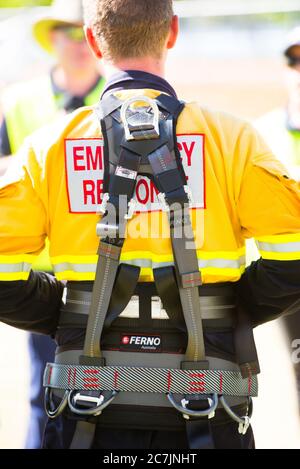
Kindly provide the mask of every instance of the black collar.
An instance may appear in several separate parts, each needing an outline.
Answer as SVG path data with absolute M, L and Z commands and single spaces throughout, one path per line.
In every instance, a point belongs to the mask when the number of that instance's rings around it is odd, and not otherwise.
M 102 99 L 106 95 L 118 91 L 126 89 L 152 89 L 160 91 L 168 94 L 177 98 L 176 92 L 168 82 L 164 79 L 156 75 L 147 72 L 134 70 L 127 70 L 118 72 L 111 77 L 107 82 L 101 97 Z

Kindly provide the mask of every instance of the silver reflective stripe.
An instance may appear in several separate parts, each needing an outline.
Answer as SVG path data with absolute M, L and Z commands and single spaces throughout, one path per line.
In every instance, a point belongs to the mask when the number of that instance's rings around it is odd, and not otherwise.
M 245 256 L 242 256 L 238 259 L 210 259 L 204 260 L 198 258 L 198 263 L 199 269 L 207 268 L 234 269 L 239 269 L 245 265 Z M 67 271 L 82 273 L 91 273 L 95 272 L 96 268 L 96 263 L 82 264 L 70 263 L 66 262 L 64 263 L 54 264 L 53 267 L 55 273 L 59 273 Z M 155 262 L 150 259 L 140 259 L 124 260 L 120 259 L 122 263 L 131 265 L 143 268 L 147 268 L 152 269 L 174 265 L 174 261 L 162 262 Z
M 22 263 L 11 263 L 5 264 L 1 263 L 0 266 L 0 273 L 6 273 L 25 272 L 29 272 L 31 268 L 31 264 L 24 262 L 20 262 Z
M 54 264 L 53 267 L 55 273 L 58 273 L 68 271 L 72 271 L 80 273 L 95 272 L 96 270 L 96 263 L 88 264 L 79 264 L 66 262 L 64 263 Z
M 256 241 L 257 247 L 258 245 L 259 250 L 263 251 L 272 252 L 284 253 L 295 252 L 300 252 L 300 242 L 277 243 L 268 243 Z

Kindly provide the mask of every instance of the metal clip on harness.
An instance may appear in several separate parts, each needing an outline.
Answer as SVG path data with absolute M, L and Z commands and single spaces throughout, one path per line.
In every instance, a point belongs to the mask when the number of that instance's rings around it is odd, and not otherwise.
M 102 393 L 98 397 L 92 396 L 83 395 L 76 391 L 71 391 L 68 396 L 68 404 L 71 411 L 76 414 L 82 416 L 99 416 L 102 412 L 114 399 L 118 393 L 117 391 L 111 391 L 109 396 L 106 399 Z M 82 404 L 96 404 L 96 406 L 90 408 L 84 409 L 79 407 L 81 401 Z

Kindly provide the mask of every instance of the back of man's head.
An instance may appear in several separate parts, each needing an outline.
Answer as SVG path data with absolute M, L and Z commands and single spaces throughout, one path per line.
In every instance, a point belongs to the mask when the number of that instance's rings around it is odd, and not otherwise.
M 106 60 L 115 61 L 128 58 L 136 58 L 149 56 L 154 57 L 161 58 L 164 46 L 169 32 L 173 14 L 173 4 L 172 0 L 83 0 L 85 24 L 91 28 L 103 56 Z

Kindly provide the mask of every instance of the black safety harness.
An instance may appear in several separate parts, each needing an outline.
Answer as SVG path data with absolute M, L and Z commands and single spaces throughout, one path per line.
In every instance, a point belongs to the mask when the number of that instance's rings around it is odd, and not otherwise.
M 98 110 L 104 142 L 105 161 L 104 194 L 100 210 L 101 216 L 97 226 L 97 234 L 100 239 L 95 281 L 92 292 L 69 288 L 59 327 L 84 326 L 86 330 L 83 352 L 63 353 L 55 364 L 47 364 L 44 376 L 46 391 L 45 405 L 48 416 L 53 419 L 66 410 L 79 418 L 71 448 L 91 447 L 97 418 L 109 404 L 133 405 L 140 398 L 149 405 L 172 406 L 186 419 L 187 431 L 190 448 L 213 448 L 210 421 L 220 407 L 236 422 L 240 433 L 246 434 L 251 412 L 251 396 L 257 396 L 257 375 L 259 368 L 252 330 L 246 314 L 229 298 L 204 293 L 207 286 L 202 285 L 189 209 L 193 203 L 176 143 L 176 122 L 185 105 L 174 98 L 163 93 L 154 99 L 143 96 L 136 96 L 124 102 L 111 95 L 101 101 Z M 135 209 L 134 193 L 138 175 L 146 176 L 152 180 L 159 193 L 158 198 L 168 216 L 174 264 L 153 269 L 154 283 L 138 284 L 140 267 L 119 262 L 126 235 L 127 220 L 133 217 Z M 207 356 L 204 343 L 203 324 L 221 324 L 227 321 L 235 331 L 235 346 L 238 365 L 229 360 Z M 155 328 L 158 324 L 164 335 L 165 349 L 155 353 L 145 353 L 151 346 L 151 337 L 137 339 L 145 345 L 143 352 L 130 353 L 113 347 L 119 334 L 118 327 L 122 322 L 135 330 L 151 331 L 155 344 Z M 151 303 L 154 296 L 161 302 L 167 314 L 167 320 L 157 320 L 155 327 L 151 313 Z M 139 298 L 139 319 L 119 317 L 135 295 Z M 240 417 L 228 402 L 237 398 L 248 403 L 245 415 Z M 53 404 L 53 393 L 62 398 L 58 407 Z

